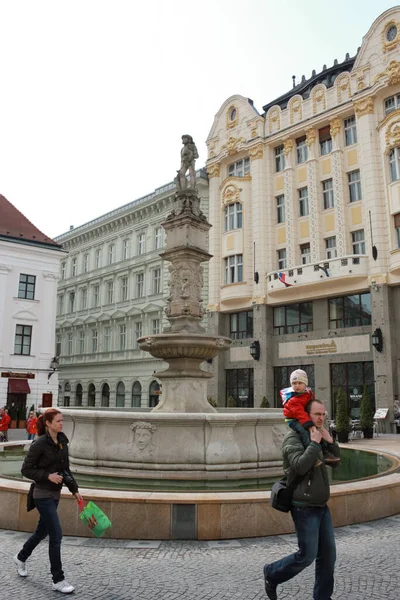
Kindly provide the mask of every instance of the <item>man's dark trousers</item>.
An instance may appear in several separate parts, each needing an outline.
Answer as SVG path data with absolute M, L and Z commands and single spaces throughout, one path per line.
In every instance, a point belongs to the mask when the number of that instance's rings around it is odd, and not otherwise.
M 328 507 L 315 507 L 309 506 L 301 507 L 293 506 L 291 511 L 298 539 L 299 550 L 295 553 L 268 565 L 266 569 L 266 576 L 271 583 L 278 585 L 294 577 L 315 560 L 316 562 L 313 600 L 330 600 L 334 585 L 334 568 L 336 557 L 336 548 L 330 512 Z

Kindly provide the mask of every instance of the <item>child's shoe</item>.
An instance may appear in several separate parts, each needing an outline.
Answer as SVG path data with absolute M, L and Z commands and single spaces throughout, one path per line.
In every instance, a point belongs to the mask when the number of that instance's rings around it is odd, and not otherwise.
M 321 460 L 317 459 L 315 463 L 314 464 L 314 468 L 316 468 L 322 465 L 323 464 Z
M 338 457 L 329 452 L 327 452 L 323 454 L 324 460 L 324 462 L 328 464 L 332 464 L 340 462 L 340 457 Z

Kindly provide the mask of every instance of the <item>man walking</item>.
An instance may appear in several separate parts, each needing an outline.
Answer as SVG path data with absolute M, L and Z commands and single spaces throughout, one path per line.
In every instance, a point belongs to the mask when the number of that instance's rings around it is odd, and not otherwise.
M 328 451 L 336 457 L 340 457 L 340 449 L 323 425 L 325 417 L 325 408 L 322 402 L 313 400 L 305 407 L 314 426 L 310 428 L 311 443 L 305 449 L 298 433 L 292 430 L 285 437 L 283 443 L 283 467 L 289 484 L 295 477 L 304 476 L 294 492 L 291 513 L 295 526 L 299 547 L 297 552 L 273 563 L 264 565 L 265 589 L 269 600 L 277 600 L 277 586 L 292 578 L 316 560 L 313 600 L 331 600 L 334 584 L 334 568 L 336 557 L 336 548 L 330 512 L 327 505 L 330 495 L 330 489 L 326 465 L 323 461 L 323 455 L 320 443 L 322 439 L 327 443 Z

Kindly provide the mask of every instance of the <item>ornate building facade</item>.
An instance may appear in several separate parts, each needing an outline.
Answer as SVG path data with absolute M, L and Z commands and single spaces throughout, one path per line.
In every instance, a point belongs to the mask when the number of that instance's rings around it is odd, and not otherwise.
M 56 355 L 60 357 L 60 405 L 77 406 L 151 407 L 157 404 L 161 386 L 153 373 L 168 366 L 138 348 L 136 340 L 143 335 L 160 333 L 163 327 L 165 298 L 168 293 L 168 271 L 160 256 L 165 246 L 165 233 L 161 225 L 171 211 L 176 188 L 174 183 L 170 183 L 149 194 L 58 237 L 57 241 L 69 254 L 61 264 L 61 274 L 58 288 L 57 309 Z M 205 170 L 198 170 L 196 176 L 203 212 L 208 216 L 208 178 Z M 208 284 L 208 269 L 204 269 L 205 291 Z M 203 306 L 207 306 L 207 298 L 205 294 Z
M 346 58 L 298 83 L 287 93 L 264 106 L 262 115 L 256 111 L 251 100 L 234 95 L 221 105 L 207 140 L 208 152 L 207 168 L 210 180 L 210 231 L 209 326 L 213 331 L 235 338 L 234 346 L 212 365 L 218 374 L 209 392 L 223 406 L 230 395 L 238 406 L 258 406 L 265 395 L 272 405 L 280 405 L 279 389 L 288 385 L 291 370 L 300 366 L 308 371 L 310 383 L 334 415 L 334 397 L 341 386 L 346 392 L 352 417 L 358 417 L 361 397 L 365 386 L 377 407 L 388 408 L 387 429 L 393 421 L 400 391 L 400 168 L 400 8 L 387 10 L 373 23 L 355 57 Z

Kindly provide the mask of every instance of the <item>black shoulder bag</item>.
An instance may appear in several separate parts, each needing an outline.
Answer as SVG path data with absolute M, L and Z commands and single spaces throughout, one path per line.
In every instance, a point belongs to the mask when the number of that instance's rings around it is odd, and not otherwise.
M 29 512 L 35 508 L 35 502 L 33 497 L 33 493 L 35 485 L 35 482 L 32 482 L 30 486 L 29 491 L 27 497 L 27 512 Z
M 308 472 L 304 475 L 300 475 L 295 477 L 292 482 L 288 486 L 286 479 L 281 480 L 273 484 L 271 491 L 270 499 L 270 503 L 273 508 L 282 512 L 289 512 L 292 507 L 292 499 L 294 491 L 300 483 L 309 473 Z

